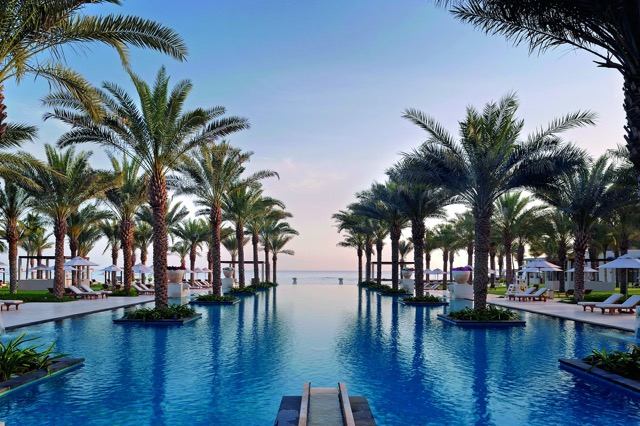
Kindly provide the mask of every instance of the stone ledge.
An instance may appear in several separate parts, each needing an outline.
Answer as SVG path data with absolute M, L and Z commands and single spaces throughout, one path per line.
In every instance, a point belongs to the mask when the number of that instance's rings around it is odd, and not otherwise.
M 595 377 L 600 380 L 603 380 L 611 384 L 623 387 L 628 390 L 633 391 L 640 395 L 640 381 L 635 380 L 628 378 L 619 375 L 593 366 L 579 359 L 559 359 L 560 365 L 566 369 L 571 371 L 580 373 L 586 377 Z
M 430 302 L 410 301 L 406 301 L 402 300 L 402 304 L 409 306 L 415 306 L 434 307 L 447 306 L 450 304 L 447 302 Z
M 130 325 L 155 326 L 164 326 L 181 325 L 185 325 L 195 321 L 200 318 L 201 318 L 202 314 L 197 314 L 191 317 L 178 319 L 165 319 L 145 321 L 145 320 L 123 318 L 119 319 L 114 319 L 113 323 L 117 324 Z
M 452 319 L 447 315 L 442 314 L 438 314 L 437 317 L 440 320 L 446 323 L 454 325 L 463 327 L 486 328 L 502 328 L 518 326 L 525 326 L 527 321 L 521 320 L 512 320 L 490 321 L 461 320 Z
M 232 305 L 236 304 L 240 302 L 240 299 L 236 298 L 234 300 L 230 301 L 203 301 L 193 300 L 188 303 L 191 305 L 201 306 L 222 305 Z
M 52 362 L 48 370 L 36 370 L 10 379 L 0 383 L 0 396 L 4 396 L 8 393 L 17 389 L 66 372 L 80 366 L 84 363 L 84 358 L 62 358 Z

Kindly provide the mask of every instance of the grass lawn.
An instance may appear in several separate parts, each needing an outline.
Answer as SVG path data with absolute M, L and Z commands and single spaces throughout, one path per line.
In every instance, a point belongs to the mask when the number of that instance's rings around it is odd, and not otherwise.
M 65 296 L 61 299 L 57 298 L 46 290 L 20 290 L 15 294 L 11 294 L 7 288 L 2 288 L 0 291 L 0 300 L 14 299 L 21 300 L 25 302 L 65 302 L 77 300 L 74 298 L 69 296 Z

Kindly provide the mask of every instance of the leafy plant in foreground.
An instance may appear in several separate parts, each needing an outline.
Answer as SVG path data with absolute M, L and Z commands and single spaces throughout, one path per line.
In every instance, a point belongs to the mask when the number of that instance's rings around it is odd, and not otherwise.
M 16 375 L 21 375 L 29 372 L 43 369 L 47 370 L 51 363 L 56 360 L 65 356 L 64 354 L 54 353 L 54 342 L 44 350 L 39 350 L 42 345 L 29 345 L 29 343 L 38 339 L 36 338 L 27 338 L 24 333 L 6 342 L 0 342 L 0 381 L 5 381 Z

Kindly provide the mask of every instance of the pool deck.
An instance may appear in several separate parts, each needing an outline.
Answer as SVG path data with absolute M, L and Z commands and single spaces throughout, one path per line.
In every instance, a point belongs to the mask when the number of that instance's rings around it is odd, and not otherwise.
M 31 325 L 99 312 L 146 303 L 154 300 L 154 296 L 139 296 L 135 297 L 110 297 L 105 299 L 89 300 L 80 300 L 69 302 L 37 302 L 25 303 L 17 310 L 4 311 L 0 314 L 1 324 L 8 330 Z
M 488 295 L 487 301 L 492 304 L 508 308 L 514 309 L 566 319 L 627 331 L 635 331 L 635 315 L 631 314 L 602 314 L 597 308 L 593 313 L 588 310 L 584 312 L 581 306 L 554 301 L 540 302 L 542 301 L 530 302 L 526 302 L 510 301 L 495 295 Z

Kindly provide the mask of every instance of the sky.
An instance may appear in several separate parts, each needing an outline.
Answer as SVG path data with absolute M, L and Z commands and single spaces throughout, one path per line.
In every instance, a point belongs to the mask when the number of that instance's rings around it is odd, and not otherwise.
M 385 178 L 384 170 L 424 140 L 424 133 L 401 116 L 406 108 L 415 107 L 434 117 L 454 134 L 467 106 L 478 106 L 515 91 L 521 101 L 520 115 L 525 121 L 525 133 L 547 124 L 551 119 L 580 109 L 598 113 L 597 125 L 568 132 L 566 138 L 596 156 L 623 142 L 622 80 L 617 72 L 596 67 L 588 54 L 566 48 L 541 54 L 529 54 L 526 46 L 515 47 L 499 36 L 487 36 L 425 0 L 386 1 L 382 0 L 315 0 L 303 1 L 220 0 L 216 1 L 127 0 L 120 6 L 93 6 L 87 11 L 125 13 L 156 20 L 180 32 L 189 49 L 188 59 L 181 63 L 159 53 L 132 49 L 131 62 L 135 72 L 149 81 L 163 64 L 174 82 L 189 78 L 195 87 L 187 103 L 190 108 L 224 105 L 229 113 L 249 118 L 252 128 L 228 138 L 234 146 L 254 152 L 250 170 L 274 169 L 281 177 L 265 182 L 266 193 L 282 200 L 294 217 L 289 221 L 301 234 L 290 244 L 296 255 L 279 257 L 280 270 L 354 270 L 357 264 L 354 251 L 336 246 L 340 240 L 330 216 L 353 201 L 355 193 Z M 6 84 L 9 120 L 39 125 L 39 139 L 23 148 L 42 158 L 43 143 L 54 143 L 67 127 L 54 121 L 41 122 L 46 110 L 39 101 L 49 90 L 47 83 L 27 78 L 18 85 Z M 115 52 L 94 44 L 87 49 L 68 49 L 65 61 L 96 85 L 108 80 L 132 89 Z M 89 145 L 80 148 L 94 151 L 93 163 L 96 168 L 109 168 L 103 148 Z M 91 253 L 92 260 L 105 265 L 110 263 L 101 241 Z M 440 267 L 440 253 L 435 251 L 431 267 Z

